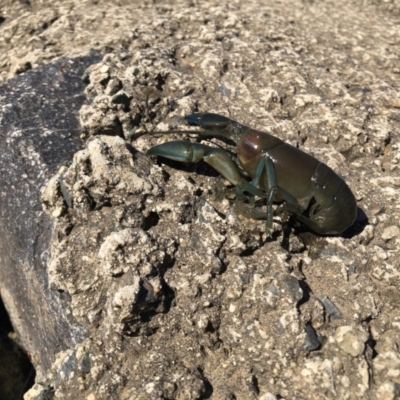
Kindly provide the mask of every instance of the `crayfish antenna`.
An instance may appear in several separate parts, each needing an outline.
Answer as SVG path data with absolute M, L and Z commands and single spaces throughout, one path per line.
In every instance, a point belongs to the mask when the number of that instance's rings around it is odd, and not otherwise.
M 155 134 L 153 135 L 161 134 L 159 135 L 168 134 L 193 134 L 203 136 L 222 136 L 224 137 L 228 135 L 225 135 L 221 134 L 214 131 L 208 130 L 199 131 L 193 130 L 170 130 L 166 131 L 158 131 L 148 132 L 148 134 Z

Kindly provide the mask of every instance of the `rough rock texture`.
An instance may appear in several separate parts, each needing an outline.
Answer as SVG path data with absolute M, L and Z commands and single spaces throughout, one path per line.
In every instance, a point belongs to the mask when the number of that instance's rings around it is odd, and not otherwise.
M 88 330 L 84 341 L 58 354 L 51 368 L 40 372 L 35 386 L 25 399 L 39 399 L 46 395 L 68 399 L 293 399 L 396 399 L 400 394 L 399 247 L 399 145 L 399 39 L 397 3 L 284 1 L 271 4 L 228 2 L 125 5 L 113 6 L 104 1 L 92 7 L 85 3 L 88 26 L 85 47 L 98 40 L 98 49 L 110 52 L 86 73 L 88 103 L 79 110 L 85 148 L 75 154 L 70 166 L 53 177 L 42 190 L 43 207 L 54 220 L 51 256 L 47 264 L 50 287 L 71 299 L 65 306 L 75 322 Z M 158 135 L 153 132 L 181 128 L 181 117 L 194 111 L 214 111 L 253 127 L 266 130 L 316 156 L 344 177 L 356 195 L 360 208 L 356 223 L 346 234 L 336 237 L 319 237 L 292 229 L 293 223 L 275 219 L 273 239 L 267 237 L 264 223 L 246 218 L 248 206 L 235 200 L 233 188 L 204 163 L 190 166 L 148 158 L 144 152 L 152 146 L 183 135 Z M 68 9 L 47 7 L 72 22 L 81 5 Z M 103 15 L 105 31 L 96 38 L 88 33 L 98 22 L 98 15 Z M 82 25 L 76 22 L 77 42 L 81 43 Z M 58 49 L 64 48 L 68 32 L 57 43 Z M 214 146 L 229 147 L 226 143 L 211 139 Z
M 44 212 L 40 202 L 40 187 L 47 182 L 60 166 L 70 161 L 74 153 L 82 146 L 77 112 L 84 101 L 82 75 L 87 66 L 99 60 L 98 56 L 73 59 L 61 59 L 50 65 L 40 67 L 28 73 L 10 80 L 0 88 L 0 136 L 2 143 L 0 159 L 0 197 L 1 201 L 0 216 L 1 221 L 0 242 L 0 290 L 2 298 L 11 315 L 14 326 L 19 335 L 19 340 L 28 349 L 34 363 L 38 363 L 45 369 L 49 368 L 57 352 L 82 340 L 86 327 L 80 327 L 66 314 L 67 310 L 62 304 L 69 299 L 54 290 L 49 290 L 47 266 L 49 258 L 51 232 L 54 224 L 53 219 Z

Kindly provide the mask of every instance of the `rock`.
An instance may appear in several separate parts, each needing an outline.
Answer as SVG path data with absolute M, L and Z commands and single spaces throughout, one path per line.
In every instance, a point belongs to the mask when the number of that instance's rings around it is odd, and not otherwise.
M 397 226 L 392 225 L 384 229 L 381 236 L 383 240 L 388 241 L 394 238 L 396 238 L 400 239 L 400 228 Z
M 398 204 L 400 160 L 398 90 L 399 20 L 392 2 L 381 4 L 368 0 L 355 9 L 349 2 L 256 2 L 189 2 L 182 0 L 159 2 L 52 2 L 44 0 L 32 7 L 26 2 L 7 1 L 3 21 L 0 17 L 0 79 L 32 66 L 25 76 L 35 72 L 38 66 L 64 54 L 100 48 L 104 57 L 84 73 L 86 101 L 79 111 L 83 143 L 70 154 L 41 178 L 48 183 L 42 191 L 43 206 L 51 223 L 40 232 L 23 225 L 29 215 L 43 211 L 23 204 L 11 222 L 24 228 L 14 230 L 22 246 L 2 241 L 1 263 L 15 253 L 26 251 L 27 236 L 40 250 L 51 234 L 51 252 L 31 259 L 50 275 L 37 286 L 31 274 L 37 270 L 18 265 L 18 273 L 26 277 L 42 306 L 31 319 L 38 331 L 55 339 L 35 347 L 44 352 L 59 345 L 60 352 L 45 364 L 32 353 L 38 367 L 36 395 L 65 399 L 190 398 L 243 399 L 254 397 L 339 399 L 373 397 L 380 393 L 396 397 L 395 368 L 391 371 L 389 351 L 397 351 L 395 335 L 380 343 L 388 330 L 398 331 L 400 303 L 398 292 L 398 239 L 382 233 L 400 221 Z M 170 140 L 188 140 L 225 149 L 235 158 L 238 149 L 229 141 L 181 132 L 197 130 L 186 125 L 181 117 L 194 112 L 219 112 L 255 129 L 266 131 L 311 154 L 343 176 L 356 195 L 359 209 L 355 225 L 341 236 L 316 236 L 306 231 L 285 213 L 274 216 L 273 235 L 268 237 L 263 220 L 254 220 L 254 206 L 236 198 L 235 189 L 206 163 L 186 165 L 146 155 L 147 149 Z M 31 157 L 17 175 L 20 180 L 36 178 L 41 159 L 31 153 L 29 143 L 13 154 L 18 158 Z M 75 138 L 76 119 L 41 133 L 49 154 L 64 150 L 53 138 L 63 128 Z M 24 118 L 34 124 L 47 98 L 42 96 L 26 103 L 27 119 L 21 108 L 10 124 Z M 317 346 L 312 330 L 306 343 L 304 328 L 307 323 L 329 339 L 312 354 L 305 354 L 303 345 Z M 60 65 L 48 88 L 55 90 L 61 85 L 69 63 Z M 4 138 L 2 149 L 7 154 L 10 140 L 33 140 L 28 129 L 21 136 L 17 128 L 13 138 Z M 66 315 L 66 333 L 73 323 L 79 332 L 63 337 L 63 330 L 52 327 Z M 363 354 L 354 357 L 346 351 L 355 343 L 362 352 L 366 332 L 371 333 Z M 17 303 L 19 315 L 29 320 L 32 311 L 23 303 Z M 19 185 L 12 200 L 17 207 L 25 188 Z M 335 339 L 339 324 L 353 328 L 337 336 L 344 350 Z M 376 370 L 371 354 L 383 355 Z M 9 218 L 0 201 L 1 223 Z M 263 212 L 265 203 L 256 198 L 256 208 Z M 169 135 L 157 134 L 170 129 L 180 132 Z M 58 120 L 52 104 L 50 119 Z M 0 100 L 1 114 L 9 111 Z M 325 193 L 332 198 L 328 179 Z M 33 89 L 20 96 L 28 99 Z M 77 115 L 72 106 L 68 115 Z
M 320 301 L 330 318 L 337 320 L 342 318 L 341 314 L 339 310 L 329 298 L 325 295 L 322 295 L 318 297 L 319 301 Z
M 260 394 L 259 400 L 276 400 L 278 399 L 274 394 L 270 393 L 265 393 L 261 395 Z
M 338 345 L 343 351 L 355 357 L 361 355 L 364 351 L 365 343 L 368 339 L 368 333 L 354 328 L 350 326 L 343 326 L 336 329 L 335 338 Z
M 376 399 L 394 400 L 398 399 L 398 398 L 400 394 L 400 389 L 399 385 L 389 381 L 386 381 L 377 388 L 376 393 Z
M 317 333 L 313 328 L 311 324 L 307 323 L 305 327 L 305 339 L 304 343 L 303 348 L 306 351 L 312 351 L 318 349 L 321 345 L 321 343 Z
M 27 72 L 6 82 L 0 89 L 0 134 L 2 141 L 2 149 L 0 153 L 0 184 L 1 214 L 2 228 L 0 234 L 0 289 L 3 299 L 21 343 L 29 352 L 34 363 L 45 370 L 49 368 L 56 353 L 84 339 L 86 329 L 72 321 L 65 306 L 67 300 L 63 293 L 50 290 L 48 285 L 47 266 L 50 250 L 50 241 L 54 220 L 43 211 L 40 200 L 40 188 L 61 166 L 70 162 L 75 152 L 81 148 L 80 129 L 77 113 L 85 100 L 83 83 L 81 77 L 87 67 L 98 60 L 98 56 L 89 56 L 73 59 L 62 58 L 53 63 Z
M 54 394 L 54 390 L 39 383 L 35 383 L 33 387 L 27 392 L 26 392 L 24 396 L 24 400 L 32 400 L 53 399 Z
M 283 277 L 282 282 L 283 283 L 282 287 L 284 287 L 284 292 L 286 292 L 287 291 L 293 303 L 296 304 L 301 300 L 303 296 L 303 292 L 297 279 L 290 275 L 286 275 L 288 276 Z
M 373 365 L 380 377 L 383 382 L 387 379 L 395 383 L 400 385 L 400 354 L 396 351 L 387 351 L 377 355 L 373 360 Z

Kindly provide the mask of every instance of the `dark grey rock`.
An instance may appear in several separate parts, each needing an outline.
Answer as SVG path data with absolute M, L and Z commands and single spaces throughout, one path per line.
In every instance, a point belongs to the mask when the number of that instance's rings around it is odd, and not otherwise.
M 50 366 L 56 353 L 81 340 L 85 335 L 85 331 L 68 319 L 61 294 L 50 290 L 48 286 L 46 266 L 49 255 L 49 244 L 53 223 L 50 217 L 43 211 L 39 198 L 41 185 L 61 166 L 70 162 L 74 153 L 81 148 L 80 131 L 78 112 L 85 99 L 83 83 L 81 77 L 86 68 L 100 59 L 97 55 L 72 59 L 60 59 L 54 63 L 37 68 L 7 81 L 0 89 L 0 135 L 2 146 L 0 153 L 0 218 L 1 222 L 0 239 L 0 288 L 3 299 L 22 344 L 30 353 L 35 364 L 39 364 L 45 369 Z
M 310 323 L 305 324 L 305 333 L 306 335 L 304 343 L 303 348 L 306 351 L 312 351 L 318 349 L 321 345 L 321 343 L 318 337 L 318 335 Z
M 294 277 L 290 275 L 287 275 L 282 279 L 283 285 L 289 294 L 290 297 L 293 302 L 297 304 L 302 298 L 303 296 L 303 292 L 301 288 L 298 280 Z
M 329 298 L 325 295 L 320 295 L 319 300 L 322 304 L 325 310 L 330 317 L 331 319 L 335 319 L 335 320 L 343 318 L 339 310 Z

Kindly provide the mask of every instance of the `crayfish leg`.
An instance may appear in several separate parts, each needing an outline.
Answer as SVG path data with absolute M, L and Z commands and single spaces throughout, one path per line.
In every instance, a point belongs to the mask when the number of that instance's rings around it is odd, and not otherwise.
M 148 155 L 159 156 L 169 159 L 182 162 L 196 163 L 202 160 L 210 165 L 226 179 L 237 187 L 237 193 L 247 192 L 254 196 L 265 197 L 264 191 L 256 187 L 242 177 L 238 167 L 225 150 L 217 147 L 212 147 L 203 144 L 184 141 L 171 141 L 151 148 L 147 152 Z
M 264 187 L 266 188 L 266 194 L 262 197 L 266 197 L 266 229 L 269 237 L 272 237 L 273 227 L 273 204 L 275 197 L 278 192 L 278 189 L 276 176 L 276 172 L 272 160 L 266 156 L 261 158 L 256 167 L 255 173 L 253 178 L 250 184 L 256 188 L 260 185 L 260 182 L 263 175 L 265 176 L 265 182 L 262 182 Z

